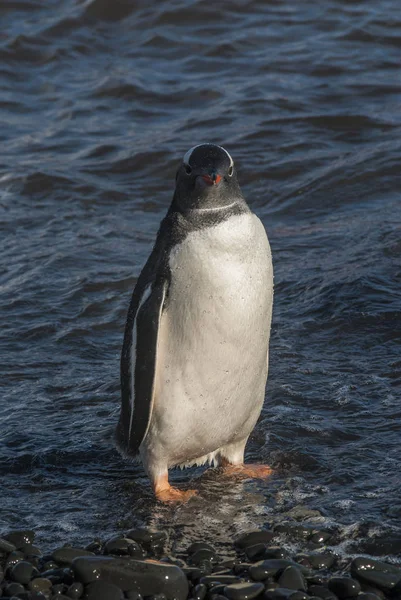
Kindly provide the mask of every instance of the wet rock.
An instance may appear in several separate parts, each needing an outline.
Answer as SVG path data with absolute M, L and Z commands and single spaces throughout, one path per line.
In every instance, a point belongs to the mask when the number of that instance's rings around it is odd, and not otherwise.
M 373 539 L 369 539 L 361 543 L 359 547 L 359 551 L 368 554 L 375 556 L 397 555 L 401 554 L 401 534 L 393 534 L 390 533 Z
M 55 562 L 60 565 L 71 565 L 74 559 L 78 557 L 87 556 L 94 556 L 93 553 L 84 549 L 71 547 L 62 547 L 57 549 L 53 552 L 52 557 Z
M 207 592 L 207 586 L 204 584 L 202 584 L 201 583 L 196 585 L 192 591 L 192 598 L 195 600 L 204 600 L 205 597 Z
M 125 595 L 128 600 L 143 600 L 143 597 L 137 591 L 133 590 L 130 590 L 126 592 Z
M 295 524 L 291 522 L 281 523 L 275 526 L 274 530 L 276 533 L 288 535 L 288 536 L 293 538 L 311 542 L 314 544 L 319 545 L 327 542 L 331 538 L 331 533 L 327 532 L 309 524 Z
M 24 553 L 25 557 L 38 557 L 42 556 L 42 552 L 41 552 L 40 548 L 32 544 L 22 544 L 19 548 L 20 551 Z
M 329 569 L 334 565 L 336 558 L 333 554 L 329 553 L 323 553 L 319 554 L 318 553 L 314 554 L 303 555 L 301 556 L 305 556 L 311 568 L 316 570 Z M 300 556 L 297 556 L 296 559 L 300 564 L 303 564 Z
M 61 583 L 53 586 L 52 590 L 53 596 L 55 599 L 55 600 L 59 598 L 60 596 L 65 595 L 68 589 L 68 586 L 65 584 Z
M 313 533 L 309 539 L 310 543 L 317 545 L 320 545 L 327 544 L 332 537 L 332 533 L 322 530 Z
M 245 548 L 245 553 L 248 560 L 252 562 L 273 558 L 279 559 L 282 558 L 286 558 L 287 554 L 283 549 L 277 546 L 270 546 L 270 547 L 260 543 L 249 547 Z
M 300 569 L 303 574 L 307 574 L 309 571 L 304 567 L 290 560 L 282 559 L 270 559 L 256 563 L 250 567 L 249 571 L 251 578 L 255 581 L 262 581 L 267 578 L 272 576 L 276 576 L 278 572 L 284 569 L 289 566 L 292 566 Z
M 203 570 L 196 567 L 186 567 L 182 569 L 182 570 L 186 576 L 189 581 L 194 582 L 194 581 L 198 582 L 202 577 L 206 575 L 206 574 Z
M 305 506 L 299 505 L 294 507 L 285 513 L 285 515 L 296 520 L 303 520 L 320 517 L 323 515 L 317 510 L 310 509 Z
M 188 559 L 188 564 L 196 566 L 200 566 L 206 562 L 217 564 L 218 560 L 218 556 L 215 552 L 208 549 L 203 548 L 198 550 L 191 555 Z
M 187 552 L 188 555 L 192 555 L 196 553 L 197 551 L 202 550 L 207 550 L 213 553 L 215 553 L 215 548 L 209 544 L 205 542 L 194 542 L 188 547 Z
M 4 596 L 15 596 L 18 594 L 25 592 L 25 590 L 24 586 L 20 583 L 14 582 L 12 582 L 7 584 L 4 588 L 3 593 Z
M 74 560 L 72 566 L 77 580 L 85 584 L 98 580 L 105 581 L 115 584 L 124 591 L 134 589 L 143 596 L 147 596 L 160 593 L 164 593 L 169 600 L 186 600 L 188 593 L 188 582 L 182 570 L 175 566 L 153 561 L 141 561 L 130 558 L 92 557 L 81 557 Z
M 274 590 L 267 590 L 263 596 L 264 600 L 309 600 L 309 596 L 304 592 L 291 589 L 281 588 L 279 587 Z
M 361 590 L 361 586 L 357 580 L 347 577 L 332 577 L 328 582 L 328 586 L 331 591 L 341 600 L 353 597 L 358 595 Z
M 34 577 L 39 575 L 38 571 L 36 570 L 30 562 L 26 561 L 20 561 L 11 567 L 10 572 L 10 578 L 14 581 L 21 584 L 26 584 Z
M 269 530 L 257 530 L 259 531 L 254 531 L 243 534 L 234 541 L 234 544 L 238 549 L 243 550 L 248 547 L 253 545 L 262 543 L 267 544 L 271 542 L 274 537 L 274 533 Z
M 140 544 L 144 549 L 150 552 L 154 553 L 158 553 L 163 551 L 167 538 L 166 532 L 162 531 L 154 531 L 150 529 L 144 528 L 138 528 L 136 529 L 132 529 L 127 532 L 125 537 L 133 540 Z
M 56 569 L 52 569 L 41 573 L 41 577 L 48 578 L 52 583 L 54 585 L 61 583 L 67 584 L 65 585 L 70 586 L 74 581 L 74 575 L 73 571 L 69 568 L 58 568 Z
M 100 551 L 101 553 L 103 547 L 103 543 L 99 540 L 95 540 L 93 541 L 85 547 L 85 550 L 92 552 L 95 554 L 100 554 Z
M 59 567 L 56 562 L 52 560 L 48 560 L 42 564 L 42 571 L 46 571 L 59 568 Z
M 141 546 L 135 541 L 131 539 L 122 537 L 120 536 L 116 536 L 107 541 L 103 549 L 103 553 L 106 555 L 112 555 L 123 556 L 125 555 L 140 559 L 144 558 L 146 555 Z
M 35 532 L 32 530 L 16 530 L 18 531 L 13 531 L 4 536 L 5 539 L 11 543 L 19 550 L 22 546 L 26 544 L 33 544 L 35 536 Z
M 354 559 L 351 565 L 351 574 L 360 581 L 387 591 L 392 590 L 401 580 L 401 568 L 387 563 L 368 558 L 360 557 Z
M 241 583 L 231 584 L 224 587 L 224 595 L 230 600 L 251 600 L 255 598 L 261 594 L 264 590 L 263 584 L 259 583 L 252 583 L 245 582 Z
M 380 597 L 375 594 L 370 593 L 366 593 L 362 592 L 362 593 L 358 595 L 358 600 L 381 600 Z
M 283 571 L 279 577 L 278 580 L 279 587 L 290 589 L 305 591 L 307 588 L 304 576 L 297 567 L 291 566 L 287 566 Z
M 224 589 L 226 587 L 224 584 L 218 583 L 211 586 L 208 591 L 208 598 L 212 599 L 213 598 L 217 595 L 223 595 Z
M 237 583 L 240 581 L 238 577 L 234 575 L 224 575 L 213 573 L 214 574 L 205 576 L 200 579 L 200 583 L 205 585 L 209 587 L 213 584 L 218 584 L 216 583 L 227 585 Z
M 16 550 L 16 546 L 6 539 L 0 538 L 0 553 L 6 553 L 4 554 L 10 553 Z
M 311 596 L 315 596 L 320 598 L 324 600 L 338 600 L 337 596 L 331 591 L 326 587 L 322 585 L 313 585 L 308 587 L 308 592 Z
M 45 593 L 52 589 L 52 583 L 49 579 L 41 577 L 37 577 L 37 578 L 31 580 L 28 584 L 28 588 L 32 591 Z
M 97 581 L 89 584 L 85 589 L 85 593 L 83 597 L 86 600 L 124 600 L 124 595 L 122 591 L 118 586 L 111 583 L 106 582 L 102 581 Z
M 5 569 L 6 569 L 24 560 L 25 556 L 21 551 L 15 550 L 10 553 L 7 558 L 5 565 Z
M 383 591 L 373 586 L 367 584 L 363 582 L 361 582 L 361 588 L 363 593 L 369 593 L 377 596 L 381 599 L 379 600 L 383 600 L 385 599 L 385 595 Z
M 73 582 L 68 588 L 65 595 L 70 598 L 74 600 L 79 600 L 82 596 L 84 591 L 84 587 L 82 583 L 78 582 Z

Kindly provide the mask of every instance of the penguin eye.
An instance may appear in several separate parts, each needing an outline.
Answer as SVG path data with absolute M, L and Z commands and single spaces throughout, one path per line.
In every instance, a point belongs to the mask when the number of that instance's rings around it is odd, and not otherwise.
M 188 176 L 189 175 L 190 175 L 192 171 L 192 167 L 191 169 L 190 165 L 186 164 L 185 166 L 185 170 Z
M 233 167 L 232 165 L 229 167 L 228 174 L 230 177 L 233 175 Z

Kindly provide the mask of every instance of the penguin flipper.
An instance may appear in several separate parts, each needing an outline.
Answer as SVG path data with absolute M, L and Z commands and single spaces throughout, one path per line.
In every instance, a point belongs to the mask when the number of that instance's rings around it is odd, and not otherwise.
M 117 430 L 117 445 L 124 454 L 134 457 L 138 454 L 139 448 L 146 435 L 150 422 L 154 398 L 154 388 L 157 359 L 157 352 L 159 328 L 168 286 L 166 280 L 161 279 L 149 285 L 145 288 L 137 305 L 136 313 L 132 322 L 130 352 L 123 352 L 122 361 L 122 373 L 126 376 L 122 378 L 122 409 Z

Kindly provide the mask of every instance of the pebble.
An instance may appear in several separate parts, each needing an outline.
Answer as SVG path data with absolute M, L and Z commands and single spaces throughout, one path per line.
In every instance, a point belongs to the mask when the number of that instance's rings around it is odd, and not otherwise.
M 358 600 L 380 600 L 380 597 L 375 594 L 371 593 L 362 593 L 358 595 Z
M 86 586 L 85 591 L 84 600 L 124 600 L 124 595 L 121 589 L 117 585 L 103 581 L 95 581 Z
M 84 587 L 82 583 L 78 582 L 75 582 L 69 586 L 66 593 L 66 596 L 74 600 L 79 600 L 83 594 L 84 590 Z
M 305 593 L 301 591 L 297 591 L 292 589 L 282 588 L 279 587 L 274 590 L 267 590 L 264 595 L 264 600 L 309 600 L 309 596 Z
M 3 591 L 5 596 L 12 596 L 25 592 L 25 590 L 24 586 L 20 583 L 14 582 L 10 582 L 12 583 L 7 584 L 4 589 Z
M 37 577 L 28 582 L 28 587 L 31 591 L 40 592 L 45 592 L 49 591 L 52 587 L 52 583 L 49 579 L 41 577 Z
M 205 576 L 200 579 L 200 583 L 208 586 L 209 588 L 212 583 L 218 583 L 227 585 L 236 583 L 240 581 L 238 577 L 234 575 L 223 575 L 216 573 L 212 573 L 214 574 Z
M 131 539 L 119 536 L 115 536 L 106 542 L 103 549 L 103 553 L 106 555 L 112 555 L 123 556 L 125 555 L 140 559 L 144 558 L 146 554 L 141 547 L 137 542 Z
M 319 570 L 324 569 L 330 569 L 334 565 L 336 558 L 333 554 L 329 553 L 317 553 L 315 554 L 307 554 L 297 555 L 295 558 L 296 561 L 307 566 L 309 566 L 313 569 Z
M 12 552 L 16 550 L 16 546 L 14 545 L 9 541 L 5 539 L 1 538 L 0 539 L 0 553 L 8 553 Z
M 284 569 L 289 566 L 293 566 L 300 569 L 303 573 L 307 574 L 309 571 L 304 567 L 290 560 L 284 559 L 270 559 L 258 562 L 251 566 L 249 570 L 250 575 L 254 581 L 261 581 L 271 576 L 275 576 L 279 571 Z
M 13 551 L 9 554 L 5 563 L 5 569 L 6 569 L 19 562 L 24 560 L 25 556 L 21 551 L 17 550 L 16 550 L 14 551 Z
M 153 594 L 164 593 L 169 600 L 186 600 L 188 593 L 188 582 L 183 571 L 176 566 L 154 561 L 141 561 L 127 557 L 115 558 L 102 556 L 104 557 L 79 557 L 74 560 L 72 566 L 76 577 L 81 583 L 88 584 L 99 579 L 119 586 L 124 592 L 131 589 L 135 589 L 143 596 L 148 596 Z
M 11 567 L 10 572 L 10 576 L 12 580 L 18 583 L 23 584 L 27 584 L 35 576 L 39 576 L 38 572 L 29 561 L 20 561 Z
M 307 588 L 304 576 L 297 567 L 291 566 L 287 566 L 280 575 L 278 581 L 279 586 L 284 588 L 297 590 L 306 591 Z
M 140 544 L 144 549 L 150 552 L 154 553 L 158 553 L 163 551 L 165 544 L 167 540 L 167 534 L 163 531 L 154 531 L 150 529 L 146 528 L 139 528 L 135 529 L 131 529 L 126 533 L 125 537 L 133 540 Z
M 35 537 L 35 532 L 32 530 L 18 530 L 11 532 L 4 536 L 5 539 L 12 544 L 18 549 L 22 546 L 26 544 L 33 544 Z
M 351 575 L 361 581 L 377 587 L 386 591 L 392 590 L 401 580 L 401 568 L 387 563 L 364 557 L 358 557 L 353 560 L 351 566 Z
M 216 564 L 218 561 L 218 557 L 215 551 L 203 548 L 198 550 L 191 555 L 188 559 L 188 564 L 196 566 L 199 566 L 206 562 L 212 563 Z
M 261 594 L 264 590 L 264 585 L 261 583 L 252 583 L 245 582 L 241 583 L 231 584 L 224 587 L 224 595 L 230 600 L 251 600 L 255 598 Z
M 337 596 L 331 591 L 326 587 L 322 585 L 312 585 L 308 587 L 308 592 L 310 595 L 318 597 L 324 600 L 337 600 Z
M 361 590 L 360 584 L 357 580 L 347 577 L 333 577 L 329 579 L 328 584 L 329 589 L 342 600 L 348 598 L 354 597 L 358 595 Z
M 85 556 L 94 556 L 94 553 L 81 548 L 67 547 L 62 547 L 55 550 L 52 555 L 52 559 L 59 565 L 71 565 L 74 559 L 78 557 Z
M 207 586 L 204 584 L 202 584 L 201 583 L 196 585 L 192 591 L 192 598 L 195 600 L 204 600 L 205 597 L 207 592 Z
M 215 551 L 214 547 L 209 544 L 205 542 L 195 542 L 190 545 L 187 550 L 187 554 L 189 555 L 193 555 L 195 553 L 199 550 L 208 550 L 211 552 L 215 553 Z
M 234 541 L 234 544 L 238 549 L 243 550 L 248 547 L 253 545 L 262 543 L 266 544 L 270 543 L 274 536 L 273 532 L 269 530 L 257 530 L 259 531 L 254 531 L 243 534 Z

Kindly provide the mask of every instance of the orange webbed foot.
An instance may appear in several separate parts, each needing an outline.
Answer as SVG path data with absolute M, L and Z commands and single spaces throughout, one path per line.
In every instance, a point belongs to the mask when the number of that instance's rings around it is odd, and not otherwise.
M 251 464 L 233 465 L 227 462 L 221 466 L 223 466 L 224 474 L 228 476 L 232 476 L 241 478 L 268 479 L 273 473 L 272 468 L 267 465 L 259 464 Z
M 167 503 L 183 503 L 187 502 L 190 498 L 197 494 L 197 490 L 180 490 L 171 486 L 168 481 L 168 475 L 163 475 L 154 481 L 154 491 L 157 499 L 162 502 Z

